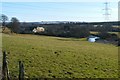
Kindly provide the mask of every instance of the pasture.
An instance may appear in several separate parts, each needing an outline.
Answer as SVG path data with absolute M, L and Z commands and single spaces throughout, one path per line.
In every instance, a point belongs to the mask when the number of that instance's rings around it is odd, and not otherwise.
M 6 50 L 6 51 L 10 52 L 7 56 L 9 64 L 8 65 L 10 72 L 10 76 L 13 77 L 18 77 L 18 61 L 20 60 L 24 62 L 25 72 L 25 77 L 28 78 L 118 78 L 118 47 L 109 44 L 91 43 L 87 41 L 86 40 L 86 39 L 66 38 L 55 37 L 43 36 L 23 34 L 3 34 L 2 37 L 2 50 Z

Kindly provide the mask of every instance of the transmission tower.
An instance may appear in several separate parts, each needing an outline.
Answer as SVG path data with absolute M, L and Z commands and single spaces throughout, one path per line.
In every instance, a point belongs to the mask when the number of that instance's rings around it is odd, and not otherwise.
M 109 17 L 111 14 L 109 12 L 110 9 L 108 5 L 110 4 L 107 2 L 103 3 L 105 4 L 105 8 L 103 10 L 106 12 L 103 14 L 105 17 L 105 21 L 109 21 Z

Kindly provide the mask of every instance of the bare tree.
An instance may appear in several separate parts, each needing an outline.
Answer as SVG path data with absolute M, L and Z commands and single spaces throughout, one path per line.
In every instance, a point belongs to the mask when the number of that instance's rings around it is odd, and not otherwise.
M 0 21 L 2 22 L 2 26 L 3 30 L 2 33 L 4 31 L 6 26 L 6 22 L 8 19 L 8 17 L 6 15 L 2 14 L 0 16 Z

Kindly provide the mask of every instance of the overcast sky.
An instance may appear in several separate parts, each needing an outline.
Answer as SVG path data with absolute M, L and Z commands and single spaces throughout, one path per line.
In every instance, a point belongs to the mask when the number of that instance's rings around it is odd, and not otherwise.
M 104 1 L 105 2 L 107 1 L 105 0 L 92 0 L 88 2 L 88 0 L 84 0 L 78 2 L 78 0 L 74 0 L 74 3 L 73 0 L 60 0 L 60 2 L 53 0 L 29 0 L 29 3 L 27 0 L 21 1 L 23 0 L 16 0 L 19 2 L 17 2 L 14 0 L 2 0 L 1 7 L 2 7 L 1 12 L 9 17 L 10 20 L 12 16 L 13 17 L 17 17 L 20 21 L 29 21 L 33 22 L 48 21 L 77 21 L 86 22 L 101 21 L 105 21 L 105 16 L 103 14 L 106 12 L 103 10 L 105 7 Z M 120 0 L 107 0 L 109 3 L 108 7 L 110 8 L 109 12 L 111 15 L 109 16 L 109 20 L 112 21 L 117 21 L 118 19 L 118 1 Z

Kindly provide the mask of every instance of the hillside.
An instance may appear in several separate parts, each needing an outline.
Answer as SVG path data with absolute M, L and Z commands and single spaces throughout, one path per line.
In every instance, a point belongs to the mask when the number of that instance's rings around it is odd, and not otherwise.
M 85 40 L 86 39 L 67 38 L 54 37 L 44 36 L 29 35 L 27 34 L 24 35 L 20 34 L 13 34 L 9 35 L 7 34 L 3 34 L 2 38 L 3 46 L 3 50 L 5 50 L 9 52 L 8 57 L 9 64 L 10 76 L 14 77 L 18 77 L 18 61 L 21 60 L 24 62 L 25 70 L 25 77 L 28 78 L 74 78 L 117 78 L 118 76 L 118 47 L 109 44 L 91 43 Z

